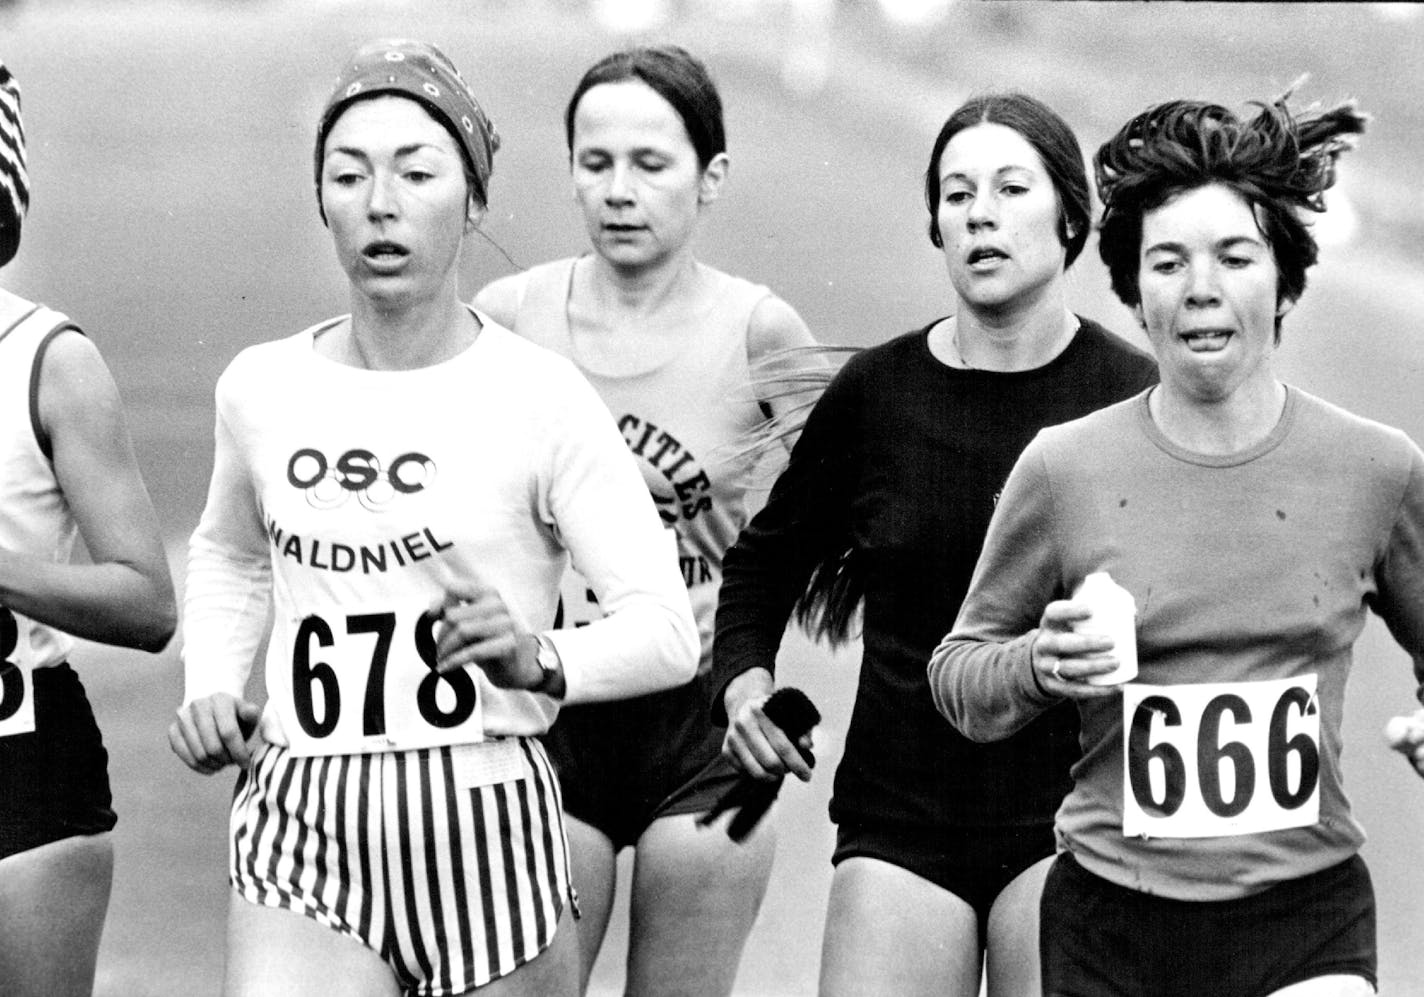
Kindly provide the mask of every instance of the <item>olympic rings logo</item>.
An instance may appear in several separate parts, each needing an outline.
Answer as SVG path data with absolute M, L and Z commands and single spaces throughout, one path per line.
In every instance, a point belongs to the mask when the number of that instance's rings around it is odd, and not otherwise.
M 418 452 L 407 452 L 396 457 L 386 465 L 370 450 L 355 448 L 344 452 L 332 462 L 320 450 L 303 447 L 292 454 L 287 467 L 287 481 L 295 488 L 304 492 L 308 503 L 314 508 L 325 510 L 339 507 L 354 495 L 369 511 L 381 511 L 399 496 L 419 493 L 435 479 L 436 467 L 430 457 Z

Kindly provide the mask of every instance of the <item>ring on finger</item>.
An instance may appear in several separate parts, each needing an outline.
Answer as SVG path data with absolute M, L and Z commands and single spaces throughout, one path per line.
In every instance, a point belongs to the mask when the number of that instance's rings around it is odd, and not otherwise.
M 1059 681 L 1064 681 L 1060 671 L 1061 661 L 1055 660 L 1052 670 L 1052 674 L 1055 679 Z

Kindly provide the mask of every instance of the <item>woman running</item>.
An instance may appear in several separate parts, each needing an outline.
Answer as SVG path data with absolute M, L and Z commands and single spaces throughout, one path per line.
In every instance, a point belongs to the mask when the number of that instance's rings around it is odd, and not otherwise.
M 593 251 L 494 282 L 476 298 L 476 305 L 516 332 L 571 359 L 594 385 L 618 422 L 667 526 L 676 532 L 680 566 L 702 635 L 699 677 L 687 686 L 630 700 L 565 709 L 545 741 L 561 780 L 582 919 L 579 926 L 585 987 L 605 933 L 614 897 L 616 854 L 634 848 L 626 993 L 727 995 L 770 874 L 775 834 L 768 820 L 740 845 L 696 823 L 739 775 L 720 755 L 722 730 L 712 723 L 705 704 L 722 680 L 711 674 L 713 621 L 723 553 L 746 520 L 750 470 L 740 457 L 749 437 L 790 406 L 752 385 L 796 356 L 785 351 L 813 345 L 797 312 L 765 288 L 698 262 L 691 245 L 701 219 L 719 195 L 729 169 L 720 95 L 702 63 L 679 47 L 654 47 L 618 52 L 590 67 L 576 87 L 564 115 L 571 173 Z M 581 627 L 603 613 L 584 580 L 572 574 L 564 586 L 564 624 Z
M 1041 913 L 1045 995 L 1352 995 L 1373 993 L 1376 973 L 1374 896 L 1340 774 L 1341 717 L 1353 646 L 1372 608 L 1410 655 L 1424 691 L 1424 453 L 1404 433 L 1350 414 L 1280 380 L 1273 368 L 1283 318 L 1300 298 L 1318 249 L 1301 213 L 1322 210 L 1338 156 L 1365 121 L 1350 105 L 1293 117 L 1282 98 L 1243 116 L 1207 102 L 1175 101 L 1150 108 L 1127 123 L 1094 157 L 1104 211 L 1100 247 L 1118 296 L 1137 313 L 1158 358 L 1161 385 L 1119 405 L 1038 435 L 1009 478 L 961 614 L 928 669 L 937 705 L 959 729 L 980 742 L 1009 737 L 1044 713 L 1077 703 L 1084 752 L 1056 821 L 1062 852 L 1048 876 Z M 1120 660 L 1111 638 L 1074 630 L 1091 612 L 1086 600 L 1072 598 L 1082 578 L 1105 571 L 1135 599 L 1137 679 L 1126 684 L 1094 684 Z M 1398 748 L 1417 752 L 1422 711 L 1399 721 Z
M 319 206 L 350 284 L 351 314 L 240 353 L 218 383 L 215 465 L 208 504 L 192 542 L 185 609 L 187 696 L 169 735 L 175 752 L 200 773 L 241 766 L 233 804 L 226 993 L 326 993 L 337 979 L 343 994 L 574 994 L 579 978 L 558 787 L 540 742 L 561 703 L 630 695 L 688 681 L 695 669 L 696 632 L 676 565 L 642 481 L 605 407 L 569 363 L 533 347 L 461 302 L 456 281 L 461 248 L 485 212 L 496 132 L 449 60 L 429 43 L 392 40 L 366 44 L 349 61 L 321 115 L 314 152 Z M 559 579 L 572 558 L 609 613 L 580 631 L 553 631 Z M 265 710 L 241 698 L 269 605 L 273 607 Z
M 81 682 L 66 660 L 76 638 L 153 652 L 163 650 L 176 628 L 174 593 L 154 511 L 140 475 L 116 385 L 97 349 L 64 314 L 0 290 L 0 563 L 0 924 L 0 992 L 17 997 L 90 995 L 112 881 L 114 814 L 102 739 Z M 30 197 L 18 84 L 0 62 L 0 267 L 15 257 Z M 76 533 L 89 553 L 87 563 L 69 563 Z
M 824 392 L 768 501 L 727 554 L 716 631 L 716 672 L 728 682 L 716 701 L 730 720 L 724 751 L 741 769 L 757 777 L 811 776 L 798 750 L 763 713 L 784 628 L 791 613 L 814 634 L 842 643 L 858 628 L 864 640 L 859 685 L 830 809 L 838 831 L 819 977 L 822 994 L 977 994 L 985 971 L 992 995 L 1037 994 L 1037 904 L 1042 874 L 1054 850 L 1052 818 L 1078 751 L 1072 709 L 1050 711 L 1007 743 L 982 747 L 959 735 L 936 715 L 925 679 L 925 662 L 958 608 L 1004 479 L 1019 453 L 1040 427 L 1071 419 L 1141 391 L 1154 377 L 1151 359 L 1066 306 L 1064 276 L 1089 233 L 1089 189 L 1079 145 L 1063 119 L 1033 97 L 1009 92 L 975 97 L 949 115 L 933 146 L 924 182 L 931 242 L 943 251 L 955 300 L 952 314 L 851 358 Z

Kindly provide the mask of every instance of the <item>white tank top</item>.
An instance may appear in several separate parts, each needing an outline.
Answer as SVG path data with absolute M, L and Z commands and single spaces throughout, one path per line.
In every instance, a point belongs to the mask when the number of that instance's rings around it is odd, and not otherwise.
M 44 350 L 55 335 L 76 327 L 62 314 L 0 291 L 0 547 L 60 564 L 69 561 L 77 528 L 67 501 L 54 475 L 49 449 L 38 415 L 39 374 Z M 67 635 L 0 606 L 0 657 L 25 669 L 51 666 L 64 661 L 74 641 Z M 6 712 L 6 705 L 0 701 L 0 715 Z
M 530 269 L 514 327 L 516 333 L 572 360 L 603 398 L 638 463 L 665 526 L 676 531 L 680 566 L 698 625 L 701 648 L 699 675 L 710 670 L 717 593 L 720 586 L 723 555 L 746 523 L 750 466 L 736 455 L 767 415 L 752 388 L 747 337 L 752 310 L 771 292 L 764 286 L 717 272 L 719 286 L 705 315 L 663 355 L 630 365 L 626 356 L 605 357 L 571 333 L 567 305 L 575 261 L 572 257 Z M 563 626 L 579 626 L 602 615 L 588 588 L 572 571 L 562 586 Z

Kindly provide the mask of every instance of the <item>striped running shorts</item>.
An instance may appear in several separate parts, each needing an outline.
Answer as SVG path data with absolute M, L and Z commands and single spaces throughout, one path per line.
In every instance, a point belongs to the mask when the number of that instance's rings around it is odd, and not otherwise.
M 567 850 L 558 784 L 542 747 L 536 739 L 516 737 L 469 745 L 345 756 L 294 757 L 283 746 L 264 745 L 237 781 L 230 819 L 230 884 L 247 902 L 299 912 L 367 946 L 387 961 L 404 992 L 425 997 L 462 993 L 508 974 L 549 946 L 570 891 Z

